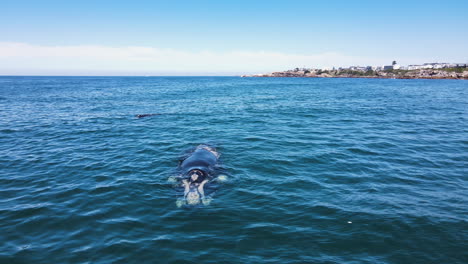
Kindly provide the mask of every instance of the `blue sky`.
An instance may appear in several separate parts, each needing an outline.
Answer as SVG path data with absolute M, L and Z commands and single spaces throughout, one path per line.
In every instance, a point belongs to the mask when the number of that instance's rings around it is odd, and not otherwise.
M 27 1 L 1 1 L 0 19 L 0 74 L 138 74 L 173 74 L 177 75 L 234 74 L 282 70 L 297 66 L 320 67 L 388 64 L 391 59 L 406 64 L 438 61 L 457 62 L 468 62 L 468 1 L 283 1 L 207 1 L 201 0 L 179 1 Z

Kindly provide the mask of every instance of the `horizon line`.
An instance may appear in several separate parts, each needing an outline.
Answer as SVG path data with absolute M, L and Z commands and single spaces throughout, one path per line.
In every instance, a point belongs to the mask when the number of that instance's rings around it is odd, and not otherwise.
M 13 75 L 9 74 L 5 75 L 0 73 L 0 77 L 239 77 L 242 75 L 29 75 L 31 74 L 24 75 L 18 74 L 20 75 Z

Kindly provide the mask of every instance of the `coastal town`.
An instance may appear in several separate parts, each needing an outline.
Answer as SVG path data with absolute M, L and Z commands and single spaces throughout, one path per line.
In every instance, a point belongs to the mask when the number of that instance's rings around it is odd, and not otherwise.
M 411 65 L 403 66 L 394 61 L 390 65 L 376 66 L 352 66 L 344 68 L 326 68 L 322 69 L 310 68 L 297 68 L 290 70 L 263 74 L 243 75 L 240 77 L 300 77 L 323 78 L 381 78 L 404 79 L 468 79 L 468 72 L 467 63 L 426 63 L 418 65 Z

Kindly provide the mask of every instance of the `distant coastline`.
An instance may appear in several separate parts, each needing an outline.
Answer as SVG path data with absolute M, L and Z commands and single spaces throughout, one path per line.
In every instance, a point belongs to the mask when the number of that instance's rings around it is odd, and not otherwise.
M 368 66 L 364 67 L 358 66 L 353 66 L 346 68 L 319 69 L 307 68 L 297 68 L 290 70 L 263 74 L 243 75 L 240 77 L 299 77 L 322 78 L 370 78 L 393 79 L 461 79 L 468 80 L 468 71 L 467 64 L 443 63 L 426 63 L 422 65 L 411 65 L 404 67 L 397 65 L 395 61 L 389 66 L 374 67 Z

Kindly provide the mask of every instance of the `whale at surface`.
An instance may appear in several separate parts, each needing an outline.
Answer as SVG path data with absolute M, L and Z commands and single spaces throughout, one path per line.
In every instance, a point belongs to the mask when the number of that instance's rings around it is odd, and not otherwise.
M 219 159 L 220 155 L 215 148 L 207 145 L 200 145 L 190 151 L 180 160 L 177 172 L 178 175 L 169 177 L 168 181 L 174 184 L 178 191 L 178 198 L 176 203 L 178 207 L 185 205 L 207 205 L 211 203 L 212 197 L 216 188 L 219 183 L 227 180 L 227 175 L 220 175 L 220 164 Z

